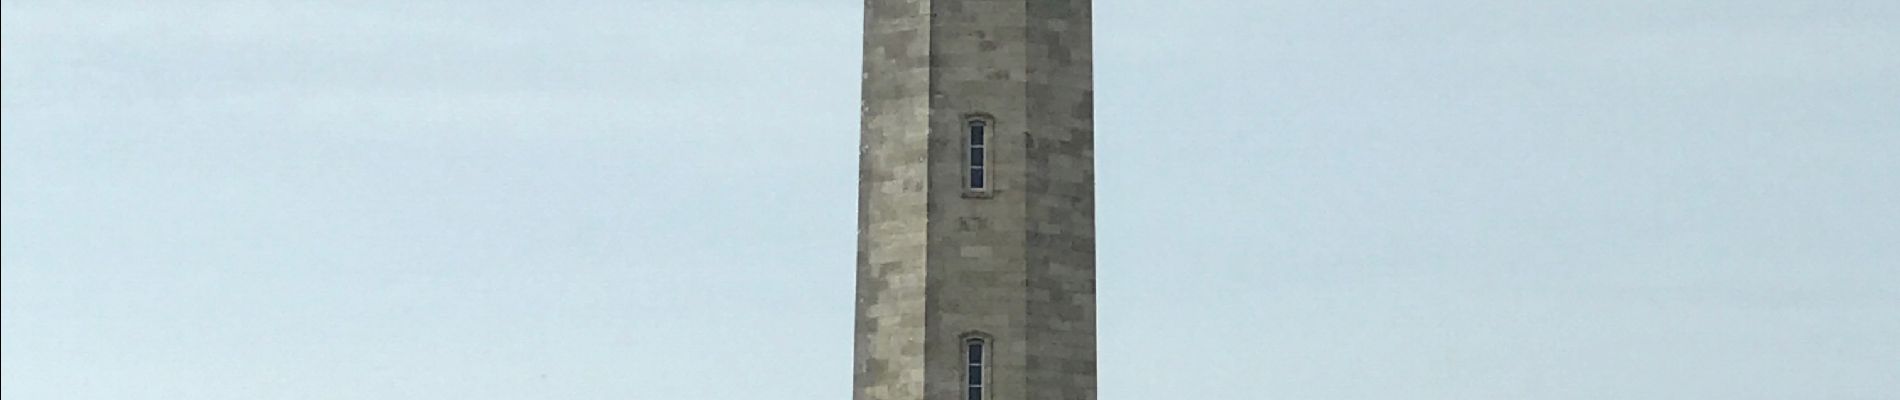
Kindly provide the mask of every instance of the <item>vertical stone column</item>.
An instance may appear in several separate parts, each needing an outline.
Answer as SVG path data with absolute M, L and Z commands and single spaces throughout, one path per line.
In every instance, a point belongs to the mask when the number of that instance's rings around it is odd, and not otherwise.
M 928 173 L 930 105 L 930 0 L 866 0 L 865 9 L 858 236 L 854 399 L 923 399 L 924 387 L 924 335 L 926 311 L 925 260 L 928 219 Z

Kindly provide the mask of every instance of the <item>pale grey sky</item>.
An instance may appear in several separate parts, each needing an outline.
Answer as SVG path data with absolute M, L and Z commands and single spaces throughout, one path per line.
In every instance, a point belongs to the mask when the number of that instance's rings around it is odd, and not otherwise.
M 849 397 L 861 1 L 94 1 L 2 0 L 0 300 L 0 395 L 7 399 L 839 399 Z M 1831 0 L 1325 1 L 1097 1 L 1101 399 L 1898 399 L 1900 391 L 1900 2 Z

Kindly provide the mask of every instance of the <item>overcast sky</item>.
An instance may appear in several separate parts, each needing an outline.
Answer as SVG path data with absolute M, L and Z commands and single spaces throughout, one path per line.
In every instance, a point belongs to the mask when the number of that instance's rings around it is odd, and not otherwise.
M 853 0 L 445 1 L 3 1 L 0 283 L 0 395 L 7 399 L 841 399 L 850 397 L 861 2 Z M 1888 0 L 1218 1 L 1103 0 L 1096 3 L 1100 399 L 1900 399 L 1900 2 Z

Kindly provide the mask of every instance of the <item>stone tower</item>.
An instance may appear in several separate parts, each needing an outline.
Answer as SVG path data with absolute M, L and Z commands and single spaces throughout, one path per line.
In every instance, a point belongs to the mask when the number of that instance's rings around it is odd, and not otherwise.
M 1092 56 L 1090 0 L 866 0 L 857 275 L 854 400 L 1095 400 L 1095 343 Z

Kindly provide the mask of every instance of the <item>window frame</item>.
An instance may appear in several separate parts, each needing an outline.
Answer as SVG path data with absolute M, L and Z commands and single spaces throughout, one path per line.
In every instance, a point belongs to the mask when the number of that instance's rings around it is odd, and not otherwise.
M 983 114 L 974 114 L 966 117 L 960 127 L 963 133 L 960 147 L 962 162 L 960 168 L 963 176 L 962 183 L 963 189 L 968 193 L 976 195 L 985 195 L 993 191 L 995 187 L 993 170 L 995 163 L 995 120 Z M 980 164 L 974 155 L 981 151 L 982 157 Z
M 984 336 L 974 334 L 965 336 L 961 342 L 964 365 L 962 382 L 963 392 L 962 400 L 985 400 L 990 398 L 991 379 L 990 364 L 994 362 L 991 340 Z M 974 382 L 971 375 L 973 370 L 976 374 Z

